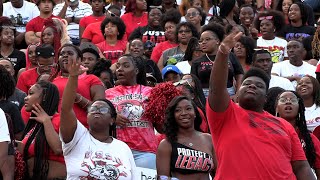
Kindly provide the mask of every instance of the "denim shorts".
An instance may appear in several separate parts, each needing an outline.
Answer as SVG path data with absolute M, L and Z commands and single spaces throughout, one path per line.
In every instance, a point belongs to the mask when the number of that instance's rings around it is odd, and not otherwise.
M 147 168 L 156 170 L 156 154 L 148 152 L 144 152 L 140 151 L 131 150 L 134 158 L 135 163 L 137 167 Z

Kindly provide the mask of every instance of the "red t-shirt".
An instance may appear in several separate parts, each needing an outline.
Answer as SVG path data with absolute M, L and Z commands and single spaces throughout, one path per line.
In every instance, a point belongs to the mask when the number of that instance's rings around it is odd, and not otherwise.
M 38 16 L 29 21 L 26 25 L 26 32 L 32 31 L 37 32 L 42 32 L 42 30 L 44 26 L 44 22 L 47 18 L 46 19 L 44 18 L 40 18 L 42 17 Z M 59 18 L 57 17 L 53 15 L 52 15 L 49 18 Z
M 291 165 L 292 161 L 306 160 L 305 154 L 302 148 L 297 134 L 291 124 L 281 118 L 275 117 L 266 112 L 260 113 L 243 109 L 236 104 L 230 101 L 228 108 L 223 112 L 214 112 L 207 103 L 206 109 L 207 115 L 219 165 L 216 173 L 215 180 L 231 180 L 235 179 L 240 180 L 257 179 L 280 180 L 295 180 L 296 178 Z
M 21 112 L 21 115 L 23 120 L 25 124 L 27 124 L 31 115 L 31 112 L 27 112 L 25 109 L 25 106 L 23 106 L 20 112 Z
M 158 63 L 159 60 L 161 56 L 164 51 L 171 48 L 176 47 L 179 45 L 177 44 L 173 44 L 168 41 L 163 42 L 159 43 L 158 43 L 154 48 L 151 55 L 151 59 L 155 62 Z
M 313 142 L 315 151 L 316 157 L 314 165 L 315 170 L 316 169 L 320 169 L 320 143 L 317 137 L 311 133 L 310 134 L 311 138 Z
M 117 127 L 117 138 L 122 141 L 126 143 L 131 149 L 144 152 L 150 152 L 155 153 L 157 149 L 157 141 L 153 125 L 154 122 L 144 119 L 142 117 L 144 110 L 144 108 L 147 104 L 145 100 L 149 97 L 152 88 L 143 85 L 127 86 L 119 85 L 115 87 L 105 91 L 106 98 L 112 102 L 116 109 L 118 113 L 123 115 L 131 121 L 124 127 Z
M 105 41 L 103 34 L 102 34 L 100 29 L 101 23 L 102 22 L 96 22 L 98 23 L 93 23 L 88 25 L 84 31 L 82 35 L 82 38 L 90 40 L 93 44 L 97 44 Z
M 96 44 L 97 48 L 98 47 L 105 57 L 107 59 L 111 60 L 113 65 L 116 61 L 117 63 L 118 58 L 125 54 L 127 41 L 119 40 L 118 40 L 115 46 L 110 46 L 110 45 L 106 43 L 106 41 Z
M 101 80 L 97 77 L 93 75 L 80 75 L 78 81 L 78 85 L 77 92 L 85 98 L 91 101 L 92 101 L 91 95 L 90 91 L 91 87 L 96 85 L 103 86 Z M 61 109 L 61 105 L 62 97 L 63 93 L 68 80 L 68 78 L 65 78 L 60 76 L 56 78 L 55 78 L 52 83 L 56 85 L 59 91 L 60 100 L 59 103 L 58 111 L 59 113 Z M 86 109 L 81 108 L 78 104 L 74 104 L 73 109 L 78 120 L 87 128 L 88 128 L 87 119 L 87 114 Z
M 31 86 L 35 84 L 39 75 L 37 71 L 37 68 L 33 68 L 26 71 L 25 71 L 19 76 L 18 81 L 16 87 L 27 94 L 28 94 L 28 90 L 29 90 Z
M 49 160 L 56 161 L 64 164 L 65 163 L 63 155 L 55 155 L 51 148 L 50 147 L 49 154 Z M 60 115 L 57 113 L 53 115 L 52 119 L 52 123 L 55 131 L 59 134 L 60 119 Z M 29 147 L 28 151 L 29 157 L 34 157 L 35 155 L 35 145 L 34 140 L 33 140 Z M 23 144 L 26 144 L 29 137 L 33 131 L 35 129 L 31 129 L 26 135 L 22 141 Z
M 97 17 L 92 15 L 89 15 L 91 16 L 87 16 L 82 18 L 81 19 L 79 23 L 79 26 L 82 27 L 86 28 L 89 24 L 94 23 L 102 22 L 106 17 L 105 15 Z M 99 25 L 99 29 L 100 31 L 100 27 Z
M 316 72 L 315 70 L 316 73 L 320 73 L 320 64 L 318 64 L 316 68 Z
M 132 11 L 121 16 L 121 18 L 126 26 L 126 31 L 127 37 L 130 37 L 130 35 L 136 28 L 140 26 L 142 27 L 147 25 L 148 23 L 148 13 L 146 12 L 145 11 L 141 17 L 135 17 Z

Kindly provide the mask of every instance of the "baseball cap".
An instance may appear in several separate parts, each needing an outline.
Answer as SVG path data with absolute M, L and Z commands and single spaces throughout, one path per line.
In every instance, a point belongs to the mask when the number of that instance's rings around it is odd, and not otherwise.
M 35 52 L 36 52 L 36 56 L 39 57 L 47 58 L 54 57 L 55 55 L 54 49 L 51 45 L 47 44 L 44 44 L 37 46 Z
M 93 43 L 89 42 L 83 42 L 82 44 L 81 42 L 80 49 L 82 53 L 84 53 L 89 52 L 97 56 L 98 59 L 100 57 L 98 48 Z
M 169 65 L 165 66 L 162 70 L 162 76 L 163 80 L 165 76 L 168 72 L 174 72 L 178 74 L 182 74 L 180 70 L 174 65 Z

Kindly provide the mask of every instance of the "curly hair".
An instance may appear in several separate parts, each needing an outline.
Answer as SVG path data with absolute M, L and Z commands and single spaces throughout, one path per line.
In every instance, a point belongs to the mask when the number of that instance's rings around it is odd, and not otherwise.
M 0 65 L 0 80 L 1 78 L 0 85 L 0 98 L 3 99 L 7 99 L 14 93 L 15 89 L 15 81 L 13 77 L 5 68 L 4 66 Z M 12 62 L 8 60 L 10 63 Z
M 30 118 L 25 128 L 23 134 L 23 138 L 30 132 L 31 132 L 26 143 L 23 151 L 24 157 L 24 161 L 27 162 L 29 155 L 29 148 L 33 141 L 35 141 L 35 160 L 33 166 L 33 174 L 31 179 L 47 179 L 48 174 L 49 170 L 49 153 L 50 147 L 47 141 L 43 124 L 35 120 Z M 59 98 L 59 92 L 57 87 L 53 84 L 49 82 L 45 81 L 38 81 L 35 85 L 42 89 L 41 97 L 42 99 L 40 105 L 43 109 L 49 116 L 53 116 L 58 110 Z M 26 171 L 26 177 L 30 177 L 27 169 Z M 35 113 L 31 113 L 31 117 L 35 117 Z M 28 170 L 28 165 L 27 168 Z
M 107 24 L 111 23 L 117 26 L 118 32 L 117 39 L 120 40 L 122 39 L 124 35 L 126 30 L 126 26 L 121 18 L 116 16 L 112 17 L 113 16 L 109 17 L 108 17 L 103 20 L 100 27 L 101 32 L 104 36 L 105 39 L 106 37 L 105 32 L 105 28 Z
M 179 24 L 180 23 L 181 15 L 178 10 L 174 9 L 171 9 L 167 11 L 162 15 L 161 22 L 162 27 L 165 28 L 165 24 L 168 22 L 171 22 L 175 24 Z
M 249 77 L 257 77 L 261 78 L 264 82 L 266 86 L 266 94 L 269 88 L 270 79 L 266 72 L 259 68 L 253 67 L 251 67 L 244 75 L 241 82 L 242 82 Z
M 301 17 L 302 23 L 302 25 L 306 25 L 308 19 L 308 15 L 307 10 L 305 6 L 302 2 L 294 2 L 289 8 L 289 12 L 290 10 L 291 7 L 293 7 L 291 6 L 295 4 L 298 5 L 298 6 L 300 10 Z M 291 25 L 291 21 L 289 18 L 289 22 Z
M 185 96 L 178 96 L 174 98 L 173 98 L 166 108 L 165 115 L 164 130 L 166 137 L 171 144 L 177 142 L 178 128 L 179 128 L 175 118 L 175 110 L 179 102 L 180 102 L 183 100 L 187 100 L 191 102 L 195 112 L 196 116 L 194 120 L 194 127 L 196 131 L 200 131 L 201 133 L 200 124 L 201 126 L 202 119 L 195 103 L 187 97 Z
M 136 1 L 137 0 L 128 0 L 125 6 L 125 12 L 127 13 L 134 12 L 135 11 L 137 6 Z
M 298 130 L 298 135 L 301 140 L 304 140 L 305 144 L 304 150 L 308 161 L 311 167 L 311 168 L 315 168 L 315 162 L 316 158 L 315 147 L 309 132 L 307 128 L 305 116 L 305 108 L 303 100 L 295 91 L 284 91 L 286 92 L 290 92 L 294 94 L 298 99 L 299 108 L 298 111 L 298 115 L 297 113 L 295 124 L 299 131 Z M 277 106 L 279 98 L 284 92 L 283 91 L 280 95 L 279 93 L 275 106 Z
M 218 38 L 221 43 L 224 38 L 225 32 L 225 31 L 223 27 L 219 24 L 213 23 L 209 23 L 209 24 L 202 27 L 201 34 L 206 31 L 210 31 L 214 33 Z
M 99 60 L 95 65 L 93 68 L 92 72 L 91 73 L 98 77 L 100 77 L 103 72 L 105 72 L 109 74 L 110 74 L 110 81 L 112 88 L 114 86 L 114 82 L 113 78 L 114 80 L 113 74 L 110 68 L 111 66 L 111 61 L 109 60 Z M 109 86 L 105 84 L 105 85 L 107 88 L 111 88 L 111 87 L 107 87 Z
M 53 40 L 53 44 L 51 44 L 54 48 L 54 52 L 56 52 L 58 52 L 61 46 L 61 40 L 62 32 L 58 30 L 55 23 L 53 19 L 52 19 L 49 18 L 44 21 L 44 26 L 41 33 L 42 35 L 45 30 L 45 29 L 50 28 L 53 30 L 53 34 L 54 36 Z M 60 56 L 56 53 L 55 56 L 55 63 L 58 62 L 58 57 Z M 40 43 L 43 44 L 43 39 L 42 36 L 40 39 Z
M 256 29 L 260 32 L 260 28 L 261 20 L 258 19 L 261 17 L 271 16 L 274 17 L 270 20 L 273 24 L 277 32 L 281 31 L 284 26 L 285 22 L 284 17 L 279 11 L 269 10 L 267 11 L 258 13 L 257 16 L 254 21 L 254 25 Z
M 312 54 L 313 58 L 320 57 L 320 30 L 317 30 L 314 35 L 311 45 L 312 49 Z M 320 18 L 317 20 L 318 22 L 320 19 Z
M 246 53 L 246 59 L 245 63 L 249 65 L 251 65 L 253 60 L 254 48 L 256 47 L 255 44 L 254 40 L 250 37 L 243 36 L 239 39 L 238 43 L 239 42 L 245 47 Z
M 178 41 L 178 37 L 179 29 L 182 27 L 186 27 L 190 29 L 192 33 L 192 37 L 195 37 L 199 39 L 199 34 L 196 28 L 192 23 L 188 22 L 181 22 L 183 23 L 179 23 L 176 28 L 176 42 L 180 42 Z
M 268 112 L 274 116 L 276 116 L 276 112 L 275 107 L 276 102 L 279 95 L 280 94 L 286 91 L 284 90 L 286 89 L 284 89 L 280 87 L 273 87 L 269 89 L 266 96 L 267 101 L 266 102 L 264 105 L 264 110 Z

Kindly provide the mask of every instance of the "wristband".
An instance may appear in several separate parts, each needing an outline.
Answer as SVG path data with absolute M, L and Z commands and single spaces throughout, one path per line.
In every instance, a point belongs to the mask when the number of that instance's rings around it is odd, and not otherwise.
M 218 52 L 219 50 L 222 54 L 227 55 L 230 53 L 231 49 L 226 52 L 222 50 L 221 46 L 225 46 L 222 44 L 221 44 L 218 49 Z
M 76 104 L 80 103 L 83 99 L 83 98 L 80 94 L 80 97 L 78 101 L 74 103 L 76 103 Z

